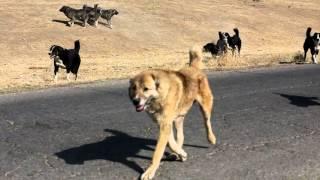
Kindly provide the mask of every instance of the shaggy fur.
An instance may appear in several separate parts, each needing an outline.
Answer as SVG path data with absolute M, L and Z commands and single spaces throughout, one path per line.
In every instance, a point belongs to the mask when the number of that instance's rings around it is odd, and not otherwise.
M 227 38 L 228 42 L 228 45 L 231 47 L 232 51 L 232 55 L 236 55 L 235 54 L 236 49 L 238 51 L 238 55 L 240 56 L 241 46 L 242 44 L 241 39 L 239 34 L 239 30 L 236 28 L 233 29 L 235 33 L 233 36 L 228 35 L 230 34 L 228 33 L 226 33 Z
M 63 6 L 59 11 L 64 13 L 70 20 L 68 23 L 68 24 L 70 27 L 73 26 L 74 22 L 77 20 L 81 21 L 83 26 L 85 27 L 88 20 L 88 15 L 84 9 L 75 9 L 68 6 Z
M 83 8 L 86 12 L 88 16 L 88 22 L 92 24 L 96 27 L 97 27 L 99 17 L 100 17 L 102 13 L 102 9 L 98 7 L 98 4 L 95 4 L 94 7 L 89 7 L 91 6 L 84 5 Z
M 183 148 L 184 137 L 183 130 L 183 126 L 184 118 L 189 110 L 196 101 L 199 104 L 203 117 L 208 140 L 212 144 L 216 144 L 216 138 L 212 131 L 211 122 L 211 113 L 213 106 L 213 95 L 206 75 L 199 69 L 202 65 L 202 48 L 196 46 L 189 51 L 190 61 L 189 66 L 178 71 L 166 70 L 146 70 L 137 75 L 130 80 L 129 92 L 129 96 L 137 112 L 146 111 L 159 126 L 159 136 L 152 160 L 151 164 L 141 176 L 141 180 L 148 180 L 153 178 L 159 166 L 167 144 L 173 153 L 171 154 L 178 159 L 176 160 L 186 161 L 187 157 L 187 154 Z M 174 127 L 176 130 L 176 137 L 173 129 Z
M 111 9 L 103 10 L 102 8 L 101 13 L 101 18 L 107 20 L 108 27 L 109 26 L 112 30 L 112 22 L 111 20 L 114 15 L 118 15 L 120 13 L 115 9 Z
M 318 62 L 317 58 L 319 51 L 320 47 L 320 33 L 314 33 L 312 37 L 311 34 L 312 27 L 308 27 L 306 33 L 306 38 L 303 46 L 304 50 L 304 61 L 306 61 L 306 56 L 309 49 L 310 49 L 311 55 L 312 55 L 312 59 L 313 63 L 317 64 Z
M 61 68 L 66 69 L 67 75 L 68 80 L 70 80 L 70 72 L 74 74 L 75 76 L 75 81 L 77 78 L 77 74 L 80 66 L 81 60 L 79 53 L 80 49 L 80 43 L 78 39 L 74 44 L 74 49 L 64 49 L 63 47 L 55 45 L 52 45 L 49 50 L 49 55 L 52 60 L 53 58 L 54 64 L 54 80 L 57 81 L 58 75 L 57 77 L 57 72 L 58 72 L 60 67 Z

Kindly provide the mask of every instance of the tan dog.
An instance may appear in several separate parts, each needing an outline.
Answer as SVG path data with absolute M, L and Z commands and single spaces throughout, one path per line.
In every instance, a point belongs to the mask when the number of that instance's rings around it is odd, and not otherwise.
M 190 66 L 177 71 L 163 70 L 147 70 L 140 73 L 130 80 L 129 95 L 138 112 L 145 110 L 159 126 L 160 130 L 160 134 L 158 140 L 151 164 L 147 170 L 142 174 L 141 179 L 143 180 L 152 179 L 159 165 L 167 144 L 169 144 L 169 147 L 178 158 L 184 162 L 187 158 L 187 154 L 182 148 L 184 139 L 183 126 L 184 117 L 195 101 L 199 103 L 204 119 L 208 141 L 214 145 L 216 142 L 216 138 L 212 131 L 210 118 L 213 105 L 213 96 L 206 75 L 199 69 L 202 64 L 202 48 L 194 46 L 189 52 L 190 56 Z M 177 131 L 176 140 L 175 139 L 173 128 L 173 124 Z

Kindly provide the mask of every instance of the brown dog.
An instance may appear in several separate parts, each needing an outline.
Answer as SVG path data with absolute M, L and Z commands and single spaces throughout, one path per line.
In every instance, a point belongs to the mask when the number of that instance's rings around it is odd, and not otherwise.
M 195 101 L 199 103 L 204 119 L 208 141 L 214 145 L 216 142 L 216 138 L 212 131 L 210 118 L 213 105 L 213 96 L 206 76 L 200 69 L 202 62 L 202 48 L 194 46 L 189 52 L 190 56 L 190 65 L 178 71 L 162 70 L 147 70 L 140 73 L 130 80 L 129 94 L 130 98 L 135 106 L 137 112 L 146 111 L 160 127 L 160 133 L 151 164 L 147 170 L 142 174 L 141 179 L 145 180 L 153 178 L 163 155 L 167 144 L 169 144 L 169 148 L 173 151 L 173 155 L 176 155 L 181 161 L 185 161 L 187 158 L 187 154 L 182 148 L 184 139 L 183 126 L 184 117 Z M 173 123 L 177 133 L 177 139 L 174 138 Z

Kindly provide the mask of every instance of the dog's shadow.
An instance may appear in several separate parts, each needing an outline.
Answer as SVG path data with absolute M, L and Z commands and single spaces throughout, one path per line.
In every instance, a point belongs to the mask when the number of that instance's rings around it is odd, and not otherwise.
M 55 22 L 64 24 L 69 27 L 70 27 L 68 23 L 70 21 L 62 20 L 53 19 L 52 22 Z M 82 22 L 79 22 L 75 21 L 74 24 L 81 26 L 83 26 Z
M 98 24 L 102 25 L 111 29 L 112 29 L 110 25 L 108 23 L 100 21 L 98 21 Z
M 282 97 L 287 98 L 290 102 L 290 104 L 300 107 L 318 106 L 320 105 L 320 103 L 316 101 L 319 101 L 320 99 L 317 97 L 313 97 L 299 96 L 286 94 L 278 93 L 273 93 L 279 95 Z
M 138 154 L 141 150 L 145 150 L 152 151 L 155 149 L 148 146 L 156 146 L 156 141 L 154 140 L 136 137 L 131 136 L 125 133 L 115 130 L 105 129 L 105 131 L 113 134 L 113 136 L 107 138 L 102 141 L 84 145 L 77 147 L 71 148 L 54 154 L 64 160 L 68 164 L 82 164 L 86 161 L 103 159 L 109 161 L 121 163 L 138 172 L 138 173 L 142 173 L 143 169 L 135 162 L 127 159 L 130 158 L 138 158 L 142 159 L 151 160 L 150 157 L 143 156 Z M 209 147 L 190 145 L 185 145 L 188 146 L 200 148 L 207 148 Z M 164 154 L 168 155 L 169 153 Z

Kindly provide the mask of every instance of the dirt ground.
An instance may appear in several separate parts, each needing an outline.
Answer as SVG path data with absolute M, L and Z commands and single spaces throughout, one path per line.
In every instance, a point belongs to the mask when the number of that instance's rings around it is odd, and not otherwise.
M 227 31 L 233 34 L 232 29 L 238 26 L 243 43 L 242 57 L 235 59 L 230 57 L 219 59 L 210 58 L 210 54 L 205 55 L 207 69 L 217 70 L 275 65 L 281 62 L 290 62 L 295 54 L 302 49 L 306 29 L 309 25 L 315 30 L 320 31 L 320 14 L 318 0 L 227 0 L 223 1 L 213 0 L 203 0 L 198 2 L 193 0 L 164 0 L 160 1 L 150 0 L 98 0 L 94 2 L 105 8 L 116 8 L 120 14 L 113 17 L 113 30 L 100 23 L 97 28 L 91 26 L 84 28 L 78 25 L 69 27 L 59 21 L 68 20 L 59 10 L 62 5 L 66 5 L 76 8 L 80 8 L 88 1 L 78 0 L 61 1 L 41 0 L 36 1 L 26 0 L 21 1 L 13 0 L 1 0 L 0 14 L 2 18 L 0 22 L 0 92 L 7 92 L 67 84 L 65 73 L 61 70 L 59 83 L 53 83 L 52 70 L 52 63 L 48 55 L 48 50 L 51 45 L 56 44 L 71 49 L 75 40 L 79 39 L 81 43 L 81 48 L 80 52 L 82 60 L 77 83 L 83 83 L 108 79 L 121 78 L 127 78 L 144 69 L 151 68 L 164 68 L 177 69 L 185 65 L 188 60 L 188 49 L 195 44 L 203 45 L 209 42 L 218 40 L 218 31 Z

